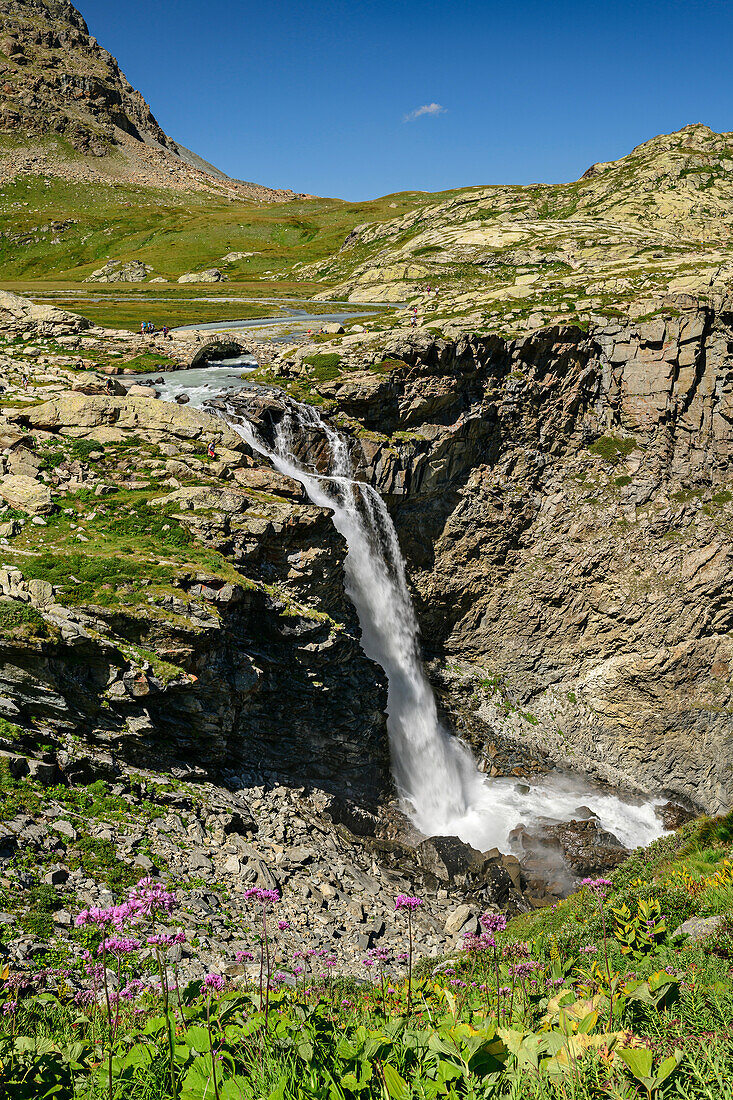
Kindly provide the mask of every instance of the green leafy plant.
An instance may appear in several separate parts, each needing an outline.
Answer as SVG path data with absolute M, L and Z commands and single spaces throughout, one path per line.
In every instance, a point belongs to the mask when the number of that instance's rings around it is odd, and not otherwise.
M 639 960 L 651 952 L 665 941 L 667 934 L 667 925 L 659 900 L 655 898 L 646 900 L 638 899 L 635 914 L 625 902 L 618 907 L 610 907 L 614 920 L 613 935 L 620 945 L 622 953 Z
M 636 1081 L 645 1089 L 649 1100 L 657 1095 L 661 1086 L 679 1066 L 683 1059 L 683 1053 L 679 1050 L 675 1050 L 673 1054 L 664 1060 L 653 1070 L 653 1052 L 646 1048 L 619 1048 L 616 1053 Z

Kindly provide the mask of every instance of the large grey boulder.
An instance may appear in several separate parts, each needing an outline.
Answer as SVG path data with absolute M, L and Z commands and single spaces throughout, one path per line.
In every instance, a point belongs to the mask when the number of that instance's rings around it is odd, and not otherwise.
M 41 305 L 7 291 L 0 290 L 0 331 L 21 332 L 42 336 L 77 333 L 91 327 L 91 321 L 81 316 L 46 305 Z
M 718 914 L 706 918 L 698 917 L 694 917 L 690 918 L 678 927 L 674 932 L 674 936 L 681 935 L 685 935 L 689 937 L 692 942 L 697 942 L 715 933 L 724 920 L 726 915 Z
M 51 493 L 48 487 L 35 479 L 26 475 L 19 474 L 6 476 L 0 482 L 0 496 L 12 507 L 20 511 L 33 515 L 42 515 L 52 511 L 52 504 Z
M 125 262 L 110 260 L 101 268 L 93 272 L 84 282 L 117 283 L 123 282 L 132 283 L 144 282 L 152 270 L 151 266 L 135 260 Z
M 213 283 L 226 280 L 226 277 L 217 267 L 199 272 L 190 272 L 183 275 L 177 279 L 179 284 L 198 283 Z

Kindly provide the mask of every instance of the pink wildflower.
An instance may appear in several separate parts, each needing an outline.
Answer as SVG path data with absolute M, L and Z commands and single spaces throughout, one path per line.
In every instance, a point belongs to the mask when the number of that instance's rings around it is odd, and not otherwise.
M 423 904 L 423 899 L 418 897 L 401 894 L 395 899 L 395 911 L 402 909 L 406 909 L 411 912 L 414 911 Z

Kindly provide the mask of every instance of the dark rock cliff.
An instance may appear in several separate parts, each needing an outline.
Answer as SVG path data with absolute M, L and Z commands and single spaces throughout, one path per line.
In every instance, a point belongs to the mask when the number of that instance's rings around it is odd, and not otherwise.
M 22 484 L 39 495 L 52 489 L 59 503 L 42 525 L 52 532 L 53 548 L 42 552 L 42 540 L 29 535 L 28 551 L 18 555 L 6 542 L 5 552 L 16 564 L 0 567 L 0 716 L 22 728 L 34 728 L 51 739 L 80 740 L 104 747 L 126 762 L 214 774 L 228 769 L 298 786 L 313 784 L 374 806 L 390 787 L 385 718 L 386 691 L 381 671 L 361 652 L 356 614 L 344 591 L 343 562 L 346 548 L 325 511 L 300 502 L 300 486 L 253 461 L 234 432 L 212 416 L 151 399 L 86 395 L 77 391 L 13 414 L 24 430 L 6 434 L 8 440 L 24 440 Z M 88 440 L 87 451 L 103 439 L 105 469 L 92 470 L 77 461 L 35 478 L 40 462 L 32 448 L 73 446 L 73 439 Z M 136 472 L 166 478 L 157 490 L 148 481 L 134 482 L 138 498 L 115 506 L 116 495 L 130 483 L 125 469 L 131 446 Z M 201 434 L 218 440 L 219 459 L 208 466 L 196 458 L 191 441 Z M 109 537 L 118 556 L 133 555 L 121 581 L 104 548 Z M 90 517 L 71 527 L 59 504 Z M 4 527 L 4 534 L 24 538 L 22 525 L 15 519 Z M 163 540 L 150 556 L 150 533 L 156 531 Z M 79 531 L 85 544 L 82 555 L 70 556 L 78 542 Z M 120 533 L 129 530 L 132 539 L 119 551 Z M 7 495 L 13 475 L 0 488 Z
M 685 302 L 678 317 L 595 327 L 588 333 L 570 327 L 544 330 L 518 340 L 467 337 L 452 343 L 416 333 L 395 341 L 386 352 L 402 363 L 387 374 L 357 370 L 315 387 L 336 409 L 335 419 L 354 434 L 356 465 L 390 502 L 411 576 L 426 649 L 444 705 L 481 755 L 495 731 L 548 752 L 558 761 L 634 789 L 680 793 L 713 812 L 728 806 L 733 796 L 733 594 L 729 580 L 733 545 L 733 497 L 730 466 L 733 400 L 733 307 L 723 301 L 716 310 Z

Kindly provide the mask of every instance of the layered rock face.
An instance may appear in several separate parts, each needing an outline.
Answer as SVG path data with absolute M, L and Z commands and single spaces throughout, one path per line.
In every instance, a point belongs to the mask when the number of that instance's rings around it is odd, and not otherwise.
M 373 806 L 390 786 L 384 710 L 386 693 L 381 673 L 359 647 L 357 617 L 342 587 L 345 547 L 325 511 L 300 502 L 300 486 L 253 462 L 237 434 L 211 415 L 142 397 L 121 397 L 65 392 L 42 404 L 8 412 L 17 428 L 6 426 L 3 443 L 14 450 L 3 461 L 9 473 L 0 479 L 0 495 L 16 508 L 20 480 L 48 503 L 45 510 L 21 503 L 41 524 L 11 519 L 1 528 L 6 554 L 0 580 L 0 716 L 21 727 L 44 731 L 53 741 L 80 738 L 129 762 L 201 775 L 226 769 L 301 786 L 309 783 Z M 122 577 L 114 559 L 132 550 L 113 550 L 123 531 L 133 531 L 137 549 Z M 208 466 L 197 459 L 194 442 L 200 438 L 216 443 L 218 460 Z M 69 457 L 59 464 L 58 449 L 77 446 L 105 469 Z M 81 491 L 89 519 L 67 526 Z M 145 524 L 161 540 L 151 557 L 145 547 Z M 154 494 L 115 507 L 118 493 Z M 28 554 L 13 553 L 24 534 L 28 523 Z M 49 516 L 52 499 L 73 507 Z M 44 454 L 56 455 L 50 469 L 40 470 Z M 154 519 L 159 511 L 169 518 L 163 527 Z M 132 481 L 126 455 L 135 454 Z
M 723 300 L 712 310 L 681 301 L 680 317 L 594 326 L 589 332 L 555 327 L 512 342 L 493 337 L 448 342 L 409 334 L 386 350 L 403 363 L 386 374 L 356 371 L 316 387 L 339 408 L 341 423 L 354 431 L 360 470 L 389 500 L 410 572 L 426 647 L 445 708 L 482 756 L 494 732 L 543 749 L 555 760 L 627 787 L 653 792 L 673 791 L 714 812 L 728 806 L 733 795 L 731 533 L 733 494 L 730 490 L 733 307 Z

